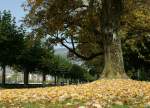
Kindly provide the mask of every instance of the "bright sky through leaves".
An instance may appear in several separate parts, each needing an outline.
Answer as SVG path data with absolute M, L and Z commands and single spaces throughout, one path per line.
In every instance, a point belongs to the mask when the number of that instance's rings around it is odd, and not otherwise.
M 22 6 L 21 8 L 22 3 L 26 0 L 0 0 L 0 11 L 6 10 L 10 10 L 13 16 L 17 18 L 16 19 L 17 24 L 20 24 L 20 20 L 23 19 L 21 18 L 25 16 L 25 11 L 24 13 Z

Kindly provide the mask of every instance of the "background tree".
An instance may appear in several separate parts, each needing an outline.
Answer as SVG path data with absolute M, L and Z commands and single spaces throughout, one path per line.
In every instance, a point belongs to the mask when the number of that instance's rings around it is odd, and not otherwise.
M 144 80 L 142 79 L 148 80 L 148 74 L 150 71 L 147 67 L 148 66 L 150 62 L 149 63 L 150 58 L 149 53 L 150 46 L 149 45 L 150 35 L 149 37 L 150 31 L 150 10 L 149 6 L 150 2 L 146 0 L 140 1 L 136 0 L 138 1 L 130 1 L 127 6 L 129 10 L 127 14 L 123 17 L 122 22 L 122 23 L 126 25 L 122 26 L 122 32 L 123 36 L 122 39 L 123 43 L 123 47 L 125 63 L 125 67 L 126 71 L 130 74 L 133 79 L 135 79 Z
M 94 79 L 95 78 L 91 75 L 89 73 L 87 70 L 76 64 L 73 64 L 71 68 L 70 66 L 69 73 L 68 72 L 69 76 L 70 80 L 71 78 L 71 82 L 77 83 L 80 82 L 84 82 L 93 81 Z
M 43 50 L 43 54 L 41 56 L 40 61 L 37 67 L 37 70 L 42 74 L 43 78 L 43 84 L 47 83 L 46 82 L 46 75 L 51 75 L 55 69 L 53 68 L 55 67 L 52 61 L 54 56 L 53 49 L 52 47 L 47 49 L 47 48 L 44 47 Z
M 52 60 L 53 68 L 52 67 L 53 71 L 51 75 L 54 76 L 55 82 L 55 84 L 58 83 L 59 78 L 64 78 L 62 79 L 66 78 L 66 80 L 69 76 L 68 77 L 68 72 L 70 68 L 72 65 L 72 64 L 68 59 L 61 56 L 55 55 Z
M 94 79 L 99 79 L 101 73 L 102 73 L 104 66 L 104 57 L 102 56 L 98 56 L 100 57 L 97 57 L 91 60 L 87 61 L 84 63 L 85 67 L 87 67 L 89 69 L 89 73 L 93 76 L 96 78 Z
M 18 68 L 20 68 L 24 73 L 24 84 L 26 85 L 28 84 L 29 72 L 39 72 L 40 74 L 40 71 L 43 72 L 44 76 L 44 78 L 46 74 L 46 70 L 50 71 L 49 70 L 49 67 L 47 65 L 49 65 L 49 61 L 53 53 L 52 49 L 46 49 L 42 46 L 40 41 L 34 41 L 34 43 L 31 43 L 30 39 L 28 38 L 26 38 L 26 46 L 19 57 L 18 58 Z M 47 59 L 48 61 L 45 60 Z M 45 77 L 44 79 L 45 81 Z
M 11 66 L 17 62 L 17 57 L 21 52 L 24 46 L 24 42 L 23 39 L 25 35 L 24 31 L 22 27 L 17 27 L 16 24 L 15 20 L 11 15 L 10 11 L 6 11 L 6 10 L 2 12 L 0 12 L 0 64 L 3 70 L 2 75 L 2 84 L 5 84 L 6 70 L 6 66 Z

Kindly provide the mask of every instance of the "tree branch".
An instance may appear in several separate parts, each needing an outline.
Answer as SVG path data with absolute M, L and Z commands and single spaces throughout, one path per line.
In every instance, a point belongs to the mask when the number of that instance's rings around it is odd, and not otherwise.
M 144 62 L 149 63 L 150 63 L 150 60 L 144 60 Z
M 74 46 L 73 36 L 71 34 L 71 42 L 73 50 L 75 50 L 75 44 Z
M 87 57 L 82 55 L 78 53 L 73 49 L 69 47 L 65 44 L 64 45 L 63 41 L 60 42 L 62 45 L 63 46 L 68 49 L 68 50 L 74 54 L 78 57 L 84 60 L 89 60 L 93 59 L 98 56 L 99 56 L 104 54 L 101 52 L 94 54 L 90 55 L 92 56 Z

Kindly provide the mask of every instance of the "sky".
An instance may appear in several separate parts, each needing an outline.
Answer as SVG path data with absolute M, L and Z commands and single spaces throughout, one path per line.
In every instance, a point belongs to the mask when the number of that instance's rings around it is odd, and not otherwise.
M 16 19 L 17 25 L 20 25 L 21 22 L 20 21 L 22 18 L 23 17 L 25 16 L 25 13 L 22 7 L 21 6 L 25 0 L 0 0 L 0 11 L 6 10 L 10 10 L 13 17 L 14 16 Z

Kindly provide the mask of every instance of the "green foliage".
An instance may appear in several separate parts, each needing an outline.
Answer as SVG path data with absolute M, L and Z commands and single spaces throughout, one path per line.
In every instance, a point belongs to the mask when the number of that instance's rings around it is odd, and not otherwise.
M 2 83 L 5 84 L 5 78 L 6 70 L 6 66 L 11 66 L 17 63 L 17 56 L 21 54 L 21 52 L 24 47 L 24 39 L 23 39 L 25 35 L 25 33 L 22 27 L 17 27 L 16 25 L 15 18 L 13 18 L 10 12 L 10 11 L 3 10 L 5 11 L 1 12 L 0 13 L 0 66 L 1 66 L 3 70 L 2 79 Z
M 28 78 L 29 72 L 32 73 L 43 74 L 45 78 L 45 75 L 50 74 L 52 72 L 51 67 L 52 69 L 52 65 L 51 61 L 53 56 L 53 48 L 47 48 L 47 47 L 42 45 L 40 41 L 34 41 L 34 43 L 29 44 L 31 40 L 28 39 L 30 38 L 25 38 L 25 45 L 26 45 L 24 49 L 21 53 L 17 58 L 17 62 L 16 69 L 20 70 L 24 72 L 24 82 L 28 83 Z
M 70 75 L 71 79 L 77 80 L 81 79 L 82 81 L 84 76 L 84 71 L 86 71 L 79 66 L 75 64 L 73 65 L 72 66 L 69 71 L 69 73 L 71 76 Z
M 4 66 L 8 65 L 12 65 L 16 63 L 17 60 L 16 59 L 18 55 L 20 55 L 21 52 L 24 47 L 24 41 L 23 39 L 25 35 L 24 32 L 23 28 L 19 27 L 16 26 L 16 24 L 15 20 L 11 15 L 10 11 L 6 11 L 6 10 L 2 12 L 0 12 L 0 53 L 1 51 L 0 56 L 0 65 L 4 65 Z
M 70 66 L 71 68 L 72 64 L 68 59 L 61 56 L 55 55 L 53 59 L 56 64 L 58 69 L 62 69 L 67 70 L 69 69 Z
M 141 80 L 150 80 L 149 77 L 149 72 L 150 72 L 149 68 L 148 68 L 150 64 L 149 59 L 150 61 L 150 54 L 149 56 L 150 50 L 150 35 L 149 37 L 150 29 L 150 15 L 149 6 L 150 2 L 146 1 L 148 0 L 144 0 L 142 1 L 135 1 L 130 2 L 127 7 L 130 7 L 128 11 L 129 13 L 124 16 L 123 18 L 123 22 L 127 24 L 125 27 L 124 25 L 122 30 L 123 34 L 123 53 L 125 64 L 125 68 L 128 73 L 129 75 L 130 73 L 131 78 Z M 136 2 L 138 3 L 135 3 Z M 134 6 L 131 6 L 132 5 Z
M 90 75 L 94 76 L 96 80 L 97 79 L 98 79 L 103 70 L 104 66 L 104 57 L 102 56 L 98 56 L 100 57 L 96 57 L 96 58 L 85 62 L 85 65 L 89 70 Z
M 83 81 L 85 81 L 86 82 L 95 80 L 93 76 L 90 74 L 89 73 L 87 70 L 78 65 L 74 64 L 73 64 L 69 71 L 68 76 L 70 78 L 76 81 L 78 80 L 82 82 Z
M 123 52 L 124 56 L 125 66 L 126 71 L 130 74 L 131 72 L 131 78 L 139 80 L 150 80 L 149 77 L 150 77 L 149 74 L 150 70 L 149 68 L 150 62 L 148 61 L 150 58 L 150 37 L 149 37 L 146 35 L 142 37 L 143 38 L 136 41 L 133 39 L 127 40 L 123 45 Z M 134 32 L 133 30 L 132 34 Z
M 36 69 L 38 65 L 36 64 L 39 64 L 40 60 L 40 59 L 42 56 L 43 49 L 41 48 L 40 44 L 34 44 L 33 46 L 29 47 L 26 46 L 26 49 L 25 47 L 21 54 L 20 56 L 19 54 L 18 60 L 18 64 L 22 70 L 26 69 L 27 71 L 32 72 L 36 70 L 34 69 Z
M 37 65 L 36 69 L 40 71 L 40 72 L 45 74 L 45 75 L 49 74 L 53 74 L 52 73 L 54 69 L 53 70 L 54 66 L 54 63 L 53 65 L 52 61 L 54 57 L 54 55 L 53 48 L 48 48 L 48 49 L 43 47 L 42 50 L 44 52 L 40 52 L 42 53 L 39 59 L 40 59 L 38 64 Z
M 72 65 L 72 64 L 68 59 L 61 56 L 55 55 L 54 57 L 53 55 L 52 62 L 51 60 L 53 67 L 51 69 L 54 71 L 50 74 L 55 77 L 55 81 L 57 76 L 57 78 L 68 78 L 68 75 L 67 74 L 69 69 Z
M 19 54 L 18 60 L 18 64 L 21 70 L 22 68 L 22 70 L 25 69 L 29 71 L 29 72 L 33 72 L 37 69 L 41 69 L 41 71 L 44 65 L 46 67 L 48 64 L 53 55 L 53 53 L 52 49 L 46 49 L 45 47 L 41 46 L 41 42 L 38 41 L 33 44 L 32 45 L 28 47 L 28 42 L 29 42 L 26 38 L 25 43 L 26 41 L 26 46 L 20 55 Z

